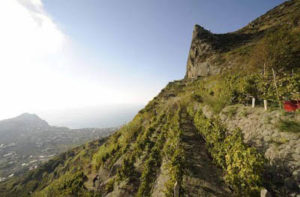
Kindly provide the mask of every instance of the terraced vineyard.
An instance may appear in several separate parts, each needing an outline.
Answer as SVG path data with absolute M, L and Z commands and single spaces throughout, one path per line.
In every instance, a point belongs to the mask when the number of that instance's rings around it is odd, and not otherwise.
M 300 162 L 299 151 L 300 137 L 299 128 L 300 114 L 296 112 L 292 114 L 283 113 L 280 102 L 285 99 L 299 99 L 300 85 L 299 55 L 300 51 L 300 0 L 293 0 L 278 6 L 241 30 L 223 35 L 216 35 L 202 29 L 202 33 L 197 32 L 200 28 L 196 27 L 189 59 L 188 72 L 185 79 L 171 82 L 128 123 L 104 141 L 92 143 L 70 152 L 67 157 L 63 156 L 46 164 L 57 163 L 50 168 L 41 168 L 24 177 L 0 184 L 0 192 L 4 196 L 108 196 L 156 196 L 260 196 L 260 192 L 272 194 L 272 196 L 295 196 L 300 193 Z M 217 61 L 216 66 L 222 66 L 216 73 L 208 73 L 205 77 L 200 70 L 205 58 L 209 59 L 209 55 L 227 58 L 226 61 Z M 273 55 L 274 59 L 267 59 L 268 67 L 262 67 L 264 60 L 258 58 L 259 48 Z M 205 55 L 194 51 L 211 41 L 212 50 Z M 269 110 L 263 110 L 263 100 L 269 100 Z M 250 108 L 252 97 L 256 98 L 256 108 Z M 288 46 L 285 51 L 279 50 L 282 46 Z M 210 39 L 203 38 L 204 33 Z M 273 74 L 276 70 L 275 81 Z

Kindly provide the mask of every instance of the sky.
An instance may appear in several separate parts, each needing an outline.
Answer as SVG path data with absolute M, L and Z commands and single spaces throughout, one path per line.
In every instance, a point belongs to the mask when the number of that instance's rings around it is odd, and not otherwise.
M 275 6 L 283 2 L 282 0 L 187 0 L 153 0 L 149 1 L 131 0 L 0 0 L 0 23 L 1 27 L 0 40 L 0 119 L 16 116 L 23 112 L 35 113 L 40 115 L 50 123 L 73 127 L 88 127 L 95 126 L 100 127 L 113 126 L 128 121 L 138 110 L 152 99 L 170 81 L 184 78 L 188 52 L 191 41 L 193 26 L 198 24 L 215 33 L 223 33 L 237 30 Z M 72 122 L 78 121 L 90 117 L 89 121 L 75 126 Z M 100 121 L 107 122 L 101 125 Z

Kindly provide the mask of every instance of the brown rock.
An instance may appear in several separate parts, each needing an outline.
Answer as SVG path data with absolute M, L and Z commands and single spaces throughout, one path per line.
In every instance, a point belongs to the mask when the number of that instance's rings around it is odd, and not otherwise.
M 219 69 L 213 64 L 213 59 L 214 59 L 212 55 L 215 54 L 214 46 L 217 41 L 217 39 L 214 34 L 213 34 L 199 25 L 195 25 L 192 38 L 191 48 L 190 50 L 188 59 L 187 66 L 186 78 L 194 78 L 212 75 L 219 73 Z

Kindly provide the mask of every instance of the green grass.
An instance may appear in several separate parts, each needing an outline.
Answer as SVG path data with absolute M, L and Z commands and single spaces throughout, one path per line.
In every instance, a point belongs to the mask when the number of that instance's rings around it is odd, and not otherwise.
M 300 123 L 295 121 L 289 120 L 280 120 L 278 124 L 279 125 L 277 125 L 280 130 L 280 131 L 285 132 L 300 133 Z
M 239 109 L 235 106 L 230 106 L 232 107 L 228 108 L 226 112 L 224 112 L 226 116 L 227 115 L 229 118 L 233 118 L 233 115 L 234 117 L 237 113 L 237 109 Z
M 241 116 L 246 117 L 250 114 L 248 112 L 245 108 L 241 113 Z

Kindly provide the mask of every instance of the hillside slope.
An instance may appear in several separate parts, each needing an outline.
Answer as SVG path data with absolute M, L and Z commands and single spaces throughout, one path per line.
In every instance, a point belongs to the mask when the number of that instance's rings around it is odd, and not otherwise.
M 215 35 L 196 25 L 193 38 L 185 79 L 171 82 L 135 116 L 133 120 L 111 136 L 101 146 L 84 149 L 92 160 L 82 159 L 81 154 L 77 152 L 69 158 L 72 160 L 66 171 L 60 170 L 63 164 L 50 170 L 40 169 L 40 174 L 45 173 L 45 178 L 28 176 L 1 184 L 0 191 L 5 196 L 78 196 L 194 196 L 258 196 L 266 191 L 274 196 L 295 196 L 300 193 L 299 154 L 300 125 L 298 112 L 286 115 L 281 108 L 282 101 L 286 99 L 299 99 L 300 85 L 299 59 L 300 33 L 300 0 L 293 0 L 278 6 L 241 30 L 229 34 Z M 262 107 L 262 100 L 269 100 L 269 108 L 266 112 Z M 256 98 L 256 108 L 248 107 L 252 97 Z M 66 162 L 65 158 L 61 158 L 57 161 Z M 291 160 L 286 156 L 291 155 Z M 31 180 L 35 183 L 32 187 Z
M 71 129 L 64 127 L 59 127 L 51 126 L 45 121 L 38 117 L 37 115 L 26 113 L 16 117 L 0 121 L 0 182 L 8 179 L 13 176 L 18 176 L 22 175 L 27 171 L 36 168 L 56 155 L 64 152 L 69 149 L 93 140 L 108 136 L 116 129 L 112 128 L 107 128 L 99 129 L 95 128 L 79 129 Z
M 57 183 L 54 180 L 62 179 L 68 181 L 64 181 L 65 186 L 65 190 L 72 190 L 74 195 L 75 191 L 78 196 L 84 181 L 88 178 L 81 172 L 84 170 L 89 173 L 89 163 L 93 155 L 101 145 L 105 142 L 106 138 L 103 138 L 72 149 L 53 158 L 36 169 L 28 172 L 21 177 L 14 177 L 1 184 L 0 185 L 0 192 L 1 196 L 32 196 L 34 191 L 38 191 L 43 189 L 49 185 Z M 77 182 L 73 182 L 69 179 L 65 179 L 67 176 L 76 178 Z M 49 196 L 57 196 L 54 192 Z M 60 193 L 61 196 L 64 196 L 64 193 Z M 85 169 L 82 169 L 84 165 Z

